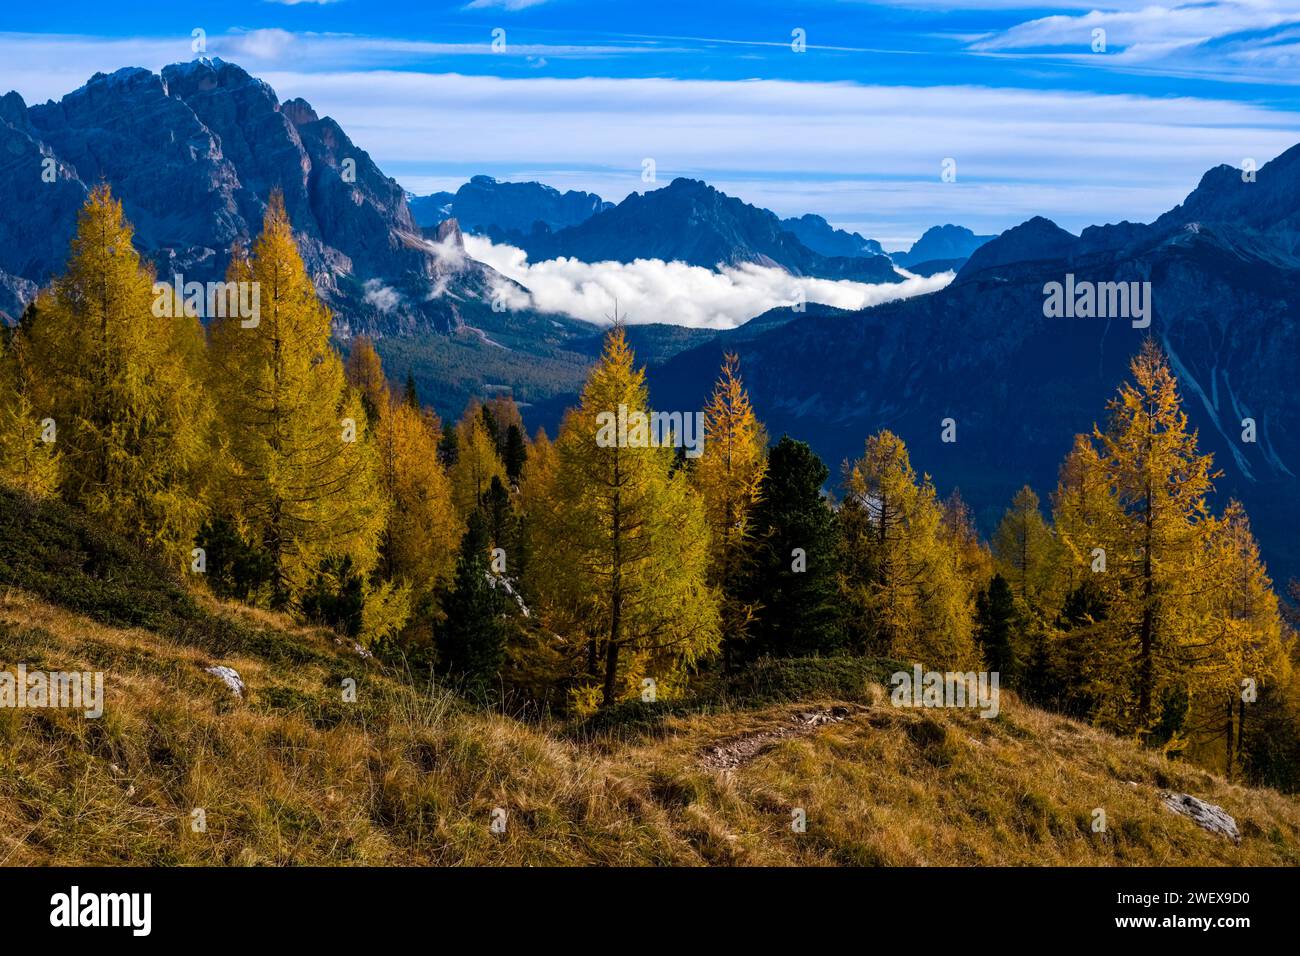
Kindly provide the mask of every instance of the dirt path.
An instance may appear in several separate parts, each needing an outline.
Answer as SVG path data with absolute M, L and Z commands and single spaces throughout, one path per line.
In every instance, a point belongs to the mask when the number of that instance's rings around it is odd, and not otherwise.
M 702 752 L 701 764 L 709 769 L 730 770 L 747 763 L 783 740 L 807 735 L 818 727 L 828 724 L 842 722 L 851 716 L 850 708 L 837 706 L 833 708 L 796 712 L 791 721 L 775 728 L 737 737 L 723 743 L 710 746 Z

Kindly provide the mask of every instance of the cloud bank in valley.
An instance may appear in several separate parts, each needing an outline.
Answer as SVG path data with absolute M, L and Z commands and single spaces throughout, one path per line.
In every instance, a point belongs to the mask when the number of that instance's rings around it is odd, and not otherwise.
M 513 308 L 529 307 L 605 324 L 614 311 L 614 302 L 630 324 L 664 323 L 700 328 L 729 329 L 773 308 L 793 305 L 801 299 L 847 309 L 859 309 L 896 299 L 937 291 L 953 280 L 952 272 L 929 277 L 911 277 L 900 283 L 874 284 L 793 276 L 781 269 L 749 264 L 717 270 L 656 259 L 639 259 L 631 263 L 608 261 L 591 263 L 565 257 L 530 264 L 525 251 L 478 236 L 465 235 L 466 253 L 528 289 L 530 294 L 506 295 L 507 304 Z

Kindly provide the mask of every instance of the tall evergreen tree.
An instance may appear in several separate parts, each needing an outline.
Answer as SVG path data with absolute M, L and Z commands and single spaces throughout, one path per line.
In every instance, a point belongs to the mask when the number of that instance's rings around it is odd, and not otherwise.
M 445 468 L 449 469 L 458 463 L 459 457 L 459 435 L 457 426 L 450 421 L 442 425 L 442 436 L 439 443 L 438 450 L 439 459 Z
M 975 621 L 976 625 L 975 634 L 988 669 L 999 673 L 1001 682 L 1009 684 L 1013 683 L 1019 670 L 1013 643 L 1013 636 L 1016 626 L 1017 611 L 1012 591 L 1003 575 L 996 573 L 985 590 L 979 593 L 976 603 Z
M 757 608 L 748 641 L 738 649 L 749 658 L 762 654 L 794 656 L 831 652 L 842 645 L 842 636 L 837 607 L 836 579 L 837 545 L 835 516 L 821 491 L 830 472 L 807 444 L 785 436 L 769 451 L 756 502 L 750 514 L 749 527 L 755 541 L 752 562 L 736 590 L 741 599 Z
M 508 551 L 513 550 L 515 531 L 510 494 L 505 485 L 498 476 L 494 476 L 481 502 L 481 509 L 487 522 L 492 547 Z
M 477 508 L 470 516 L 459 549 L 454 578 L 454 588 L 444 602 L 446 620 L 440 634 L 439 647 L 440 663 L 446 671 L 461 678 L 469 687 L 479 689 L 491 685 L 499 675 L 504 662 L 506 637 L 505 618 L 507 611 L 504 592 L 492 582 L 489 558 L 490 545 L 487 519 Z
M 511 423 L 507 430 L 505 443 L 504 462 L 506 473 L 512 485 L 518 486 L 528 455 L 527 449 L 522 430 L 518 424 Z

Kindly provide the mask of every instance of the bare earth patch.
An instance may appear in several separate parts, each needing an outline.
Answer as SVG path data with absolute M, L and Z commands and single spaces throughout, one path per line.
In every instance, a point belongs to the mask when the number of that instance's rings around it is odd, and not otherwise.
M 775 728 L 741 736 L 705 749 L 701 758 L 701 764 L 709 769 L 722 770 L 734 769 L 750 761 L 783 740 L 806 735 L 822 725 L 842 722 L 851 716 L 850 709 L 843 706 L 836 706 L 831 708 L 797 712 L 791 721 Z

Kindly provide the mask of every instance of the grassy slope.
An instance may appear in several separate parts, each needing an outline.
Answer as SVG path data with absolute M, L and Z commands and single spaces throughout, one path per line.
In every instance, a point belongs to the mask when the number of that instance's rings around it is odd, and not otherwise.
M 781 665 L 748 688 L 769 702 L 693 713 L 663 707 L 647 718 L 585 725 L 534 724 L 473 710 L 443 691 L 423 692 L 321 633 L 270 615 L 193 596 L 60 508 L 30 509 L 0 491 L 0 667 L 104 670 L 107 708 L 99 721 L 55 710 L 0 711 L 0 863 L 481 864 L 1039 864 L 1300 864 L 1300 800 L 1232 785 L 1195 768 L 1169 762 L 1083 725 L 1021 705 L 1005 693 L 1001 717 L 983 721 L 969 713 L 893 709 L 875 680 L 887 667 L 845 663 Z M 839 703 L 850 708 L 850 718 L 783 741 L 728 773 L 702 765 L 707 746 L 789 723 L 799 711 Z M 1219 804 L 1236 818 L 1244 839 L 1239 847 L 1160 807 L 1157 793 L 1168 786 Z M 247 699 L 237 700 L 204 666 L 233 665 L 248 685 Z M 488 822 L 495 806 L 509 811 L 506 834 L 491 834 Z M 807 833 L 792 833 L 789 814 L 797 806 L 807 811 Z M 359 702 L 342 703 L 343 678 L 357 679 Z M 189 813 L 205 808 L 208 832 L 192 833 Z M 1091 833 L 1092 810 L 1107 811 L 1108 832 Z

